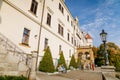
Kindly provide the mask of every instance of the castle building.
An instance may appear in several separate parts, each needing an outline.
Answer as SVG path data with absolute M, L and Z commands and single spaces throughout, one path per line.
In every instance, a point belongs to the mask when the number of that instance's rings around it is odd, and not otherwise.
M 0 0 L 0 34 L 2 34 L 10 40 L 18 47 L 24 51 L 25 53 L 30 54 L 35 51 L 38 53 L 38 64 L 44 54 L 44 51 L 47 46 L 49 46 L 51 51 L 54 63 L 54 65 L 57 65 L 57 61 L 59 57 L 59 52 L 62 51 L 63 51 L 64 55 L 67 65 L 69 65 L 69 62 L 71 58 L 72 54 L 76 55 L 77 49 L 78 48 L 81 46 L 92 46 L 92 39 L 89 34 L 84 34 L 84 33 L 80 28 L 78 17 L 74 18 L 66 5 L 64 0 L 22 0 L 24 1 L 18 0 Z

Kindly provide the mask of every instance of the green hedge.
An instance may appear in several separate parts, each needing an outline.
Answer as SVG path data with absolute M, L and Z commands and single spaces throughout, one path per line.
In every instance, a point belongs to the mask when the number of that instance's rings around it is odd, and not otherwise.
M 4 75 L 6 76 L 0 76 L 0 80 L 28 80 L 26 77 L 22 76 L 8 76 Z

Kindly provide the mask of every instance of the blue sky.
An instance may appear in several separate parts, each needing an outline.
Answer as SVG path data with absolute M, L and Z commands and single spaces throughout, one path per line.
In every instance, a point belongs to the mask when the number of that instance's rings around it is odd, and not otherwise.
M 79 19 L 80 28 L 84 31 L 90 34 L 92 37 L 94 41 L 93 45 L 95 46 L 99 46 L 102 43 L 100 37 L 99 33 L 100 34 L 103 28 L 108 34 L 107 37 L 107 42 L 113 42 L 119 46 L 120 48 L 120 0 L 65 0 L 65 2 L 73 16 L 74 17 L 76 17 L 76 15 Z

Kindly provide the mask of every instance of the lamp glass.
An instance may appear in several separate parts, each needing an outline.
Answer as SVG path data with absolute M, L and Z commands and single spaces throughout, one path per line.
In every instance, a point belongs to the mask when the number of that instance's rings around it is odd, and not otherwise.
M 101 34 L 100 32 L 101 40 L 104 42 L 106 42 L 106 38 L 107 34 L 106 31 L 105 33 L 103 29 Z

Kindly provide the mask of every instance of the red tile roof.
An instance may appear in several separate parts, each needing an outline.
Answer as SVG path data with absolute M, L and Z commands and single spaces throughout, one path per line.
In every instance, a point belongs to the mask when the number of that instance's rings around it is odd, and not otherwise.
M 85 38 L 86 36 L 86 39 L 92 39 L 92 37 L 88 34 L 86 34 Z

